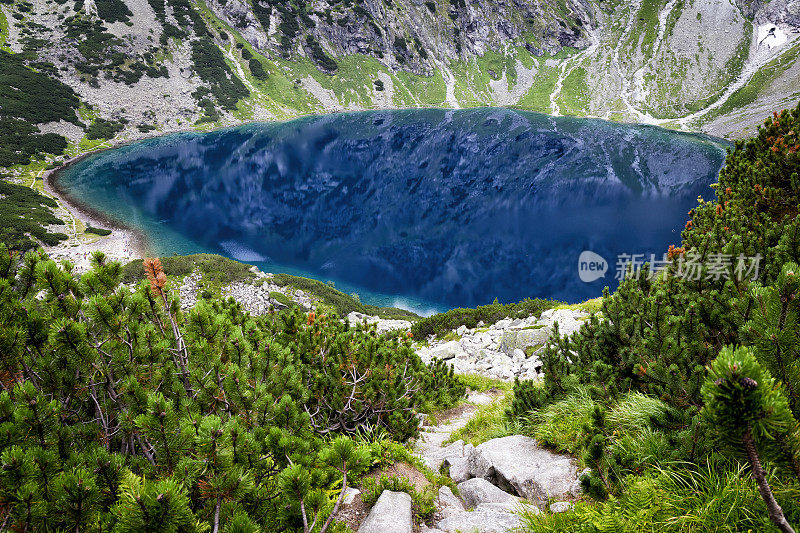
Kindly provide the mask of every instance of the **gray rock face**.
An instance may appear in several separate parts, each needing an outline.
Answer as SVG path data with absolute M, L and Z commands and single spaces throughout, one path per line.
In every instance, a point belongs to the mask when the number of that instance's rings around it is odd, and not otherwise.
M 576 493 L 578 471 L 574 460 L 569 456 L 556 454 L 539 447 L 535 440 L 521 435 L 517 435 L 490 440 L 471 450 L 468 460 L 470 475 L 487 480 L 497 486 L 514 493 L 530 501 L 543 509 L 550 498 L 563 498 Z
M 358 529 L 358 533 L 412 533 L 413 524 L 411 507 L 412 503 L 411 496 L 402 492 L 384 491 L 378 499 L 367 517 Z
M 503 533 L 514 530 L 522 525 L 518 515 L 507 511 L 498 509 L 491 504 L 482 504 L 473 510 L 451 514 L 438 522 L 437 528 L 448 533 L 471 533 L 477 531 L 481 533 Z
M 446 486 L 442 486 L 439 490 L 438 495 L 438 501 L 439 507 L 444 514 L 455 512 L 465 511 L 463 502 L 459 498 L 455 496 L 450 488 Z
M 450 477 L 455 483 L 459 483 L 465 481 L 470 478 L 469 471 L 469 464 L 468 457 L 464 456 L 456 456 L 445 458 L 444 464 L 448 469 L 448 473 Z
M 500 350 L 508 355 L 512 355 L 516 349 L 522 350 L 524 356 L 524 349 L 533 346 L 545 344 L 553 330 L 547 326 L 536 329 L 532 329 L 510 330 L 504 333 L 501 342 Z
M 539 379 L 542 365 L 538 354 L 553 333 L 555 324 L 558 325 L 560 335 L 572 334 L 580 328 L 588 314 L 578 310 L 563 309 L 545 311 L 539 319 L 535 316 L 515 319 L 507 318 L 498 321 L 487 328 L 481 326 L 471 329 L 461 326 L 453 332 L 462 338 L 446 342 L 438 341 L 434 338 L 428 338 L 429 346 L 417 347 L 417 354 L 427 363 L 436 358 L 445 361 L 459 374 L 475 373 L 506 381 L 511 381 L 516 378 L 523 379 Z
M 575 312 L 567 309 L 561 309 L 557 310 L 548 310 L 542 313 L 540 324 L 543 324 L 547 327 L 552 327 L 557 324 L 560 337 L 570 336 L 578 330 L 584 322 L 577 320 L 585 315 L 576 314 Z
M 514 505 L 518 503 L 518 498 L 502 490 L 485 479 L 481 478 L 473 478 L 458 484 L 459 493 L 468 508 L 474 508 L 481 504 L 489 503 L 498 504 L 507 504 Z
M 348 487 L 345 492 L 345 495 L 343 499 L 343 504 L 348 505 L 352 504 L 356 496 L 362 492 L 360 490 L 352 487 Z
M 450 341 L 448 342 L 437 346 L 431 350 L 431 357 L 446 360 L 452 359 L 460 355 L 464 354 L 464 350 L 460 345 L 458 341 Z

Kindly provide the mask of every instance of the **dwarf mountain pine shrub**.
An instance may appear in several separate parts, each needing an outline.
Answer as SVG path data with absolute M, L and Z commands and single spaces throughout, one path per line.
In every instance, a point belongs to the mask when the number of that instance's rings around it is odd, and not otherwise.
M 380 337 L 372 326 L 351 327 L 335 318 L 293 312 L 252 318 L 235 301 L 203 300 L 188 314 L 182 313 L 159 260 L 148 260 L 142 265 L 148 277 L 132 289 L 120 285 L 124 269 L 98 252 L 93 257 L 93 270 L 77 277 L 68 261 L 58 265 L 40 251 L 20 256 L 0 247 L 0 521 L 18 530 L 223 531 L 329 530 L 343 489 L 364 466 L 369 457 L 348 436 L 369 427 L 401 440 L 417 433 L 417 411 L 424 406 L 446 406 L 464 394 L 464 389 L 444 367 L 424 367 L 405 337 Z
M 581 447 L 585 460 L 594 470 L 583 479 L 591 494 L 602 497 L 624 493 L 628 474 L 641 474 L 636 462 L 618 452 L 620 441 L 610 428 L 606 408 L 618 404 L 624 395 L 636 392 L 664 402 L 666 417 L 653 427 L 675 445 L 671 460 L 694 466 L 706 460 L 720 438 L 732 439 L 731 456 L 747 462 L 775 527 L 787 531 L 787 523 L 770 500 L 761 461 L 777 468 L 775 482 L 797 486 L 800 447 L 796 425 L 800 388 L 798 312 L 800 241 L 800 106 L 770 117 L 754 138 L 736 143 L 720 173 L 714 201 L 700 200 L 682 234 L 682 242 L 669 248 L 670 265 L 656 276 L 650 276 L 647 268 L 623 281 L 614 295 L 604 292 L 601 315 L 591 317 L 578 333 L 567 339 L 554 338 L 543 351 L 544 386 L 526 382 L 516 382 L 512 416 L 523 417 L 573 393 L 583 386 L 598 403 Z M 686 266 L 697 265 L 693 273 Z

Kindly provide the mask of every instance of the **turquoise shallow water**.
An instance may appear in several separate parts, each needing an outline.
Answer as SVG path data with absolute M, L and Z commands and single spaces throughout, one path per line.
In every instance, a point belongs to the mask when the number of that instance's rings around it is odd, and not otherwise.
M 723 145 L 713 139 L 644 126 L 621 125 L 597 120 L 561 118 L 503 109 L 385 111 L 327 115 L 280 123 L 253 124 L 209 133 L 182 133 L 146 140 L 88 157 L 62 171 L 58 182 L 73 198 L 145 234 L 154 252 L 164 255 L 212 251 L 263 267 L 334 282 L 341 291 L 358 293 L 365 303 L 402 306 L 424 312 L 532 297 L 552 297 L 574 302 L 597 296 L 605 285 L 615 288 L 614 265 L 618 253 L 662 253 L 669 244 L 675 244 L 698 195 L 709 198 L 724 157 Z M 582 250 L 591 250 L 608 259 L 610 269 L 605 277 L 588 284 L 578 278 L 577 259 Z

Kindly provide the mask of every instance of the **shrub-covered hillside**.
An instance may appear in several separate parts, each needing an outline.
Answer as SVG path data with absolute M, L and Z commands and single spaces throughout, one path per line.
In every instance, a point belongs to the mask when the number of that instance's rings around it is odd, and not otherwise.
M 23 252 L 38 247 L 38 241 L 52 246 L 68 238 L 64 233 L 52 232 L 47 229 L 50 225 L 63 225 L 62 221 L 53 215 L 53 209 L 57 207 L 56 201 L 49 197 L 43 195 L 31 188 L 0 180 L 0 242 L 10 249 Z
M 418 413 L 450 405 L 464 394 L 464 386 L 442 366 L 426 367 L 412 350 L 407 336 L 379 336 L 367 326 L 352 327 L 332 316 L 286 312 L 252 319 L 232 300 L 202 301 L 185 316 L 170 292 L 160 260 L 145 262 L 146 279 L 132 289 L 120 285 L 124 269 L 96 253 L 93 271 L 77 277 L 69 264 L 58 265 L 39 252 L 20 256 L 0 247 L 0 522 L 15 530 L 128 531 L 334 531 L 330 518 L 347 484 L 383 454 L 354 437 L 376 429 L 401 442 L 418 432 Z
M 543 356 L 544 384 L 516 383 L 512 416 L 528 421 L 528 429 L 545 444 L 577 453 L 592 471 L 581 480 L 588 494 L 604 504 L 580 504 L 571 513 L 528 517 L 531 531 L 760 531 L 800 527 L 800 297 L 800 107 L 770 117 L 755 138 L 737 143 L 720 174 L 714 201 L 702 201 L 690 214 L 680 247 L 669 248 L 670 264 L 652 277 L 647 270 L 628 277 L 613 295 L 604 294 L 601 319 L 595 315 L 573 338 L 550 343 Z

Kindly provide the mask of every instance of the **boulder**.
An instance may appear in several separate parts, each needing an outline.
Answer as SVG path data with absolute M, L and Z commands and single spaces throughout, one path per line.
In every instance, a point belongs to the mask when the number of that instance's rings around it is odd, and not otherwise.
M 437 523 L 437 528 L 448 533 L 471 533 L 475 531 L 482 533 L 504 533 L 518 529 L 522 526 L 519 516 L 513 512 L 498 509 L 488 504 L 482 504 L 472 511 L 467 511 L 450 514 Z
M 433 347 L 430 351 L 430 356 L 444 360 L 452 359 L 464 353 L 463 349 L 458 341 L 452 341 Z
M 447 461 L 454 458 L 462 457 L 466 459 L 466 455 L 472 447 L 471 445 L 466 445 L 470 447 L 466 449 L 463 440 L 458 440 L 442 448 L 434 448 L 429 451 L 424 458 L 424 461 L 431 470 L 438 472 L 443 464 L 447 464 Z
M 573 504 L 570 502 L 565 502 L 556 502 L 552 503 L 549 507 L 550 511 L 555 514 L 565 512 L 573 508 Z
M 551 498 L 563 498 L 577 494 L 579 486 L 577 465 L 570 456 L 557 454 L 541 448 L 534 439 L 519 434 L 488 441 L 471 450 L 468 459 L 469 474 L 474 477 L 484 479 L 505 490 L 516 494 L 530 501 L 543 509 Z
M 532 329 L 510 330 L 504 331 L 502 337 L 500 345 L 500 350 L 511 357 L 516 349 L 522 350 L 524 354 L 525 348 L 533 346 L 542 345 L 546 343 L 552 331 L 551 327 L 544 327 L 536 329 Z
M 458 484 L 458 490 L 467 507 L 472 508 L 484 503 L 516 504 L 519 501 L 517 497 L 502 490 L 485 479 L 481 478 L 473 478 Z
M 546 318 L 543 312 L 541 323 L 551 326 L 557 322 L 560 336 L 569 336 L 579 330 L 583 322 L 576 319 L 587 315 L 578 311 L 574 311 L 567 309 L 554 310 Z
M 444 513 L 455 511 L 464 511 L 465 509 L 463 502 L 456 496 L 455 496 L 450 488 L 446 486 L 442 486 L 439 490 L 438 495 L 438 502 L 440 510 Z
M 385 490 L 380 496 L 367 517 L 359 527 L 358 533 L 412 533 L 413 526 L 412 517 L 412 497 L 404 492 L 397 492 Z
M 364 322 L 365 321 L 370 324 L 376 324 L 378 333 L 384 333 L 395 330 L 404 330 L 410 328 L 411 324 L 409 321 L 401 320 L 386 320 L 378 317 L 367 315 L 353 311 L 347 315 L 347 320 L 353 325 Z
M 468 457 L 449 457 L 444 460 L 444 465 L 448 470 L 449 477 L 456 483 L 460 483 L 469 479 L 469 464 Z
M 345 493 L 342 504 L 347 505 L 352 504 L 356 496 L 362 492 L 360 490 L 352 487 L 348 487 L 345 491 Z

